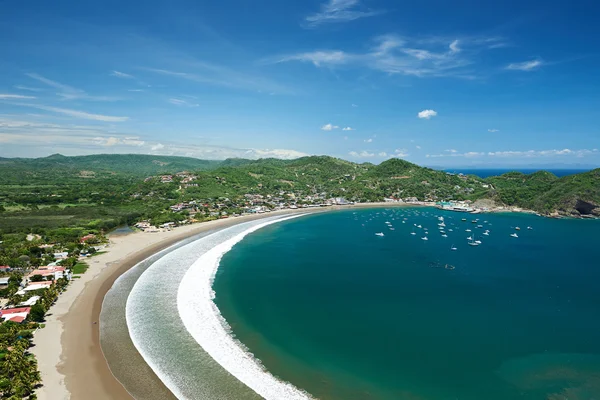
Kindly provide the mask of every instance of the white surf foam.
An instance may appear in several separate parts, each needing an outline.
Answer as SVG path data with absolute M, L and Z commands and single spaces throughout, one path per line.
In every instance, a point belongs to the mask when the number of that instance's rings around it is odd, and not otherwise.
M 203 349 L 216 361 L 234 376 L 258 394 L 268 400 L 302 400 L 311 399 L 311 396 L 288 383 L 281 381 L 264 369 L 257 359 L 245 349 L 242 343 L 232 337 L 231 330 L 213 300 L 215 296 L 212 285 L 222 257 L 247 235 L 268 225 L 301 216 L 306 214 L 300 214 L 262 223 L 252 227 L 230 239 L 216 245 L 204 254 L 189 268 L 180 284 L 177 295 L 177 306 L 179 314 L 187 330 Z

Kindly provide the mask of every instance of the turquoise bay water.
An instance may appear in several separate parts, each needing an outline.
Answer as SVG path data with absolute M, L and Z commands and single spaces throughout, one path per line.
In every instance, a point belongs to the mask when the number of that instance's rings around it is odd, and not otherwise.
M 554 220 L 518 214 L 473 215 L 444 212 L 427 208 L 347 210 L 304 217 L 269 226 L 247 237 L 224 256 L 214 283 L 217 305 L 237 336 L 272 373 L 322 399 L 492 399 L 600 399 L 600 225 L 598 221 Z M 437 216 L 444 216 L 448 238 L 442 238 L 439 232 Z M 468 246 L 466 237 L 473 233 L 483 242 L 479 247 Z M 429 241 L 420 240 L 425 230 L 414 228 L 413 223 L 429 229 Z M 519 239 L 508 236 L 520 225 Z M 490 236 L 481 235 L 486 228 L 490 230 Z M 388 228 L 385 221 L 392 223 L 394 230 Z M 458 251 L 449 250 L 454 243 Z

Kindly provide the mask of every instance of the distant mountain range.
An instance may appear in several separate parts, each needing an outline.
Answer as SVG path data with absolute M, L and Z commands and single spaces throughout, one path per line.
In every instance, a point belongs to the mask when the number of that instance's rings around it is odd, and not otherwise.
M 558 213 L 565 215 L 600 215 L 600 169 L 559 178 L 551 173 L 543 171 L 527 175 L 522 173 L 512 172 L 484 179 L 475 176 L 461 177 L 418 165 L 399 159 L 391 159 L 376 165 L 369 163 L 355 163 L 327 156 L 312 156 L 291 160 L 269 159 L 252 160 L 242 159 L 229 159 L 222 161 L 213 161 L 182 157 L 130 154 L 126 155 L 108 154 L 68 157 L 58 154 L 49 157 L 33 159 L 19 158 L 0 158 L 0 184 L 14 184 L 52 182 L 75 182 L 79 180 L 120 178 L 137 181 L 149 176 L 187 171 L 199 174 L 198 186 L 194 188 L 198 196 L 213 197 L 247 193 L 258 190 L 264 193 L 274 193 L 287 190 L 301 191 L 326 192 L 330 195 L 365 201 L 381 201 L 385 197 L 416 197 L 421 200 L 429 199 L 438 200 L 446 199 L 467 200 L 489 199 L 501 204 L 528 208 L 545 214 Z

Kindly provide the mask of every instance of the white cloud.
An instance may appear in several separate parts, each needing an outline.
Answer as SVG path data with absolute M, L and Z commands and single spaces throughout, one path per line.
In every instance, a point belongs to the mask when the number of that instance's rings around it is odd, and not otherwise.
M 407 149 L 401 148 L 402 149 L 397 149 L 393 152 L 395 153 L 394 156 L 397 157 L 406 157 L 410 155 Z
M 152 151 L 155 151 L 164 149 L 165 147 L 164 145 L 160 143 L 155 143 L 157 144 L 152 145 L 151 148 Z
M 372 10 L 361 10 L 357 9 L 360 4 L 360 0 L 328 0 L 326 3 L 322 4 L 320 12 L 311 15 L 305 18 L 308 27 L 314 27 L 326 23 L 335 23 L 352 21 L 357 19 L 374 16 L 382 13 L 382 11 Z
M 191 107 L 199 107 L 199 104 L 191 103 L 185 100 L 175 98 L 171 98 L 167 100 L 169 101 L 168 102 L 174 105 L 180 106 Z
M 444 151 L 447 151 L 445 152 L 453 153 L 457 153 L 458 151 L 454 149 L 448 149 Z
M 378 156 L 382 157 L 386 157 L 388 156 L 386 152 L 380 152 L 379 151 Z
M 48 106 L 35 104 L 21 103 L 11 103 L 14 105 L 35 108 L 42 110 L 66 115 L 77 118 L 85 119 L 108 122 L 122 122 L 127 121 L 130 117 L 124 117 L 110 116 L 98 114 L 94 114 L 76 110 L 61 108 Z
M 537 60 L 526 61 L 524 62 L 512 63 L 506 66 L 506 69 L 510 70 L 527 71 L 532 71 L 540 67 L 545 63 L 541 60 L 537 59 Z
M 142 89 L 128 89 L 128 92 L 144 92 L 144 90 Z
M 354 108 L 357 108 L 360 107 L 356 104 L 355 104 L 350 105 Z
M 419 149 L 420 151 L 421 147 L 422 146 L 417 145 L 416 147 L 415 145 L 416 149 Z
M 132 75 L 125 73 L 119 71 L 113 70 L 110 75 L 116 77 L 120 78 L 124 78 L 129 79 L 134 78 Z
M 365 150 L 364 150 L 360 152 L 353 151 L 349 152 L 349 155 L 352 157 L 360 157 L 364 158 L 373 157 L 375 156 L 375 153 L 369 152 Z
M 346 131 L 351 131 L 356 130 L 350 127 L 345 127 L 341 130 Z
M 437 112 L 433 110 L 429 109 L 425 109 L 427 110 L 420 111 L 418 114 L 418 118 L 423 119 L 429 119 L 436 116 L 437 114 Z
M 20 95 L 10 94 L 0 94 L 0 100 L 3 99 L 34 99 L 37 97 L 31 96 Z
M 364 142 L 367 143 L 372 143 L 373 141 L 373 139 L 371 138 L 367 138 L 369 139 L 365 139 Z
M 492 133 L 499 132 L 499 130 L 497 129 L 488 129 L 488 132 Z
M 324 125 L 319 129 L 326 131 L 331 131 L 339 128 L 339 126 L 333 125 L 330 123 Z

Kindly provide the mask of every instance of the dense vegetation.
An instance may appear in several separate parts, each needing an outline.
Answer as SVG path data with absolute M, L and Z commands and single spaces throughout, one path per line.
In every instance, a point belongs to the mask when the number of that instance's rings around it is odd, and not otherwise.
M 600 216 L 600 168 L 587 172 L 567 176 L 560 178 L 546 171 L 540 171 L 527 175 L 517 172 L 512 172 L 496 177 L 491 177 L 486 180 L 493 185 L 495 189 L 493 196 L 503 204 L 514 205 L 534 210 L 546 214 L 556 213 L 572 215 L 593 215 Z
M 190 158 L 143 155 L 101 155 L 74 157 L 55 155 L 39 159 L 0 159 L 0 232 L 8 233 L 27 232 L 44 233 L 49 230 L 68 227 L 100 231 L 143 219 L 151 219 L 155 224 L 184 218 L 181 214 L 174 217 L 167 207 L 178 202 L 197 200 L 209 206 L 222 202 L 236 212 L 245 203 L 244 194 L 279 196 L 293 194 L 297 204 L 302 204 L 311 196 L 343 197 L 352 202 L 381 201 L 385 197 L 415 197 L 420 200 L 465 200 L 492 199 L 499 205 L 519 206 L 547 214 L 555 212 L 569 215 L 598 214 L 600 179 L 598 170 L 560 178 L 543 171 L 528 175 L 515 172 L 483 180 L 474 176 L 458 176 L 422 167 L 400 159 L 390 159 L 378 165 L 367 163 L 358 164 L 326 156 L 305 157 L 294 160 L 264 159 L 258 160 L 230 159 L 223 161 L 207 161 Z M 194 175 L 194 180 L 188 184 L 179 175 L 166 182 L 160 178 L 160 174 L 174 174 L 185 170 Z

